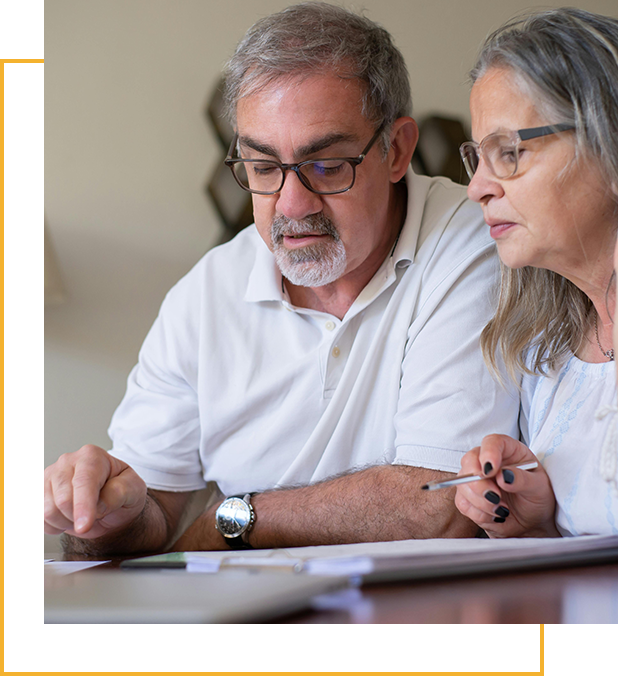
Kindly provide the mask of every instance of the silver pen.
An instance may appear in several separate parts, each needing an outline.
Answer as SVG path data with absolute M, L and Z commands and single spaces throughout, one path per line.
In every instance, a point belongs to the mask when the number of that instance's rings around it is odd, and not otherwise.
M 489 478 L 488 477 L 475 474 L 466 474 L 450 480 L 440 481 L 432 481 L 422 486 L 422 490 L 436 490 L 449 487 L 477 481 Z M 539 465 L 537 461 L 532 461 L 518 465 L 511 465 L 502 467 L 499 469 L 510 469 L 531 470 L 536 469 Z

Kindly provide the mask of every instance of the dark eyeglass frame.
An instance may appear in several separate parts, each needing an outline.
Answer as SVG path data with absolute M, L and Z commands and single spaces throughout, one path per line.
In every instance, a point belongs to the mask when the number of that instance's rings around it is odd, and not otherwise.
M 384 122 L 377 130 L 371 139 L 359 155 L 355 157 L 334 157 L 313 159 L 293 164 L 285 164 L 272 160 L 255 160 L 232 157 L 235 151 L 238 140 L 238 132 L 234 134 L 227 156 L 224 162 L 231 170 L 235 180 L 242 189 L 253 194 L 266 195 L 274 195 L 282 190 L 288 171 L 294 171 L 304 187 L 315 194 L 324 195 L 340 194 L 348 191 L 354 186 L 357 166 L 361 164 L 385 127 Z M 327 161 L 338 161 L 350 163 L 352 170 L 352 181 L 349 187 L 333 191 L 319 191 L 314 189 L 303 176 L 300 170 L 303 166 Z M 278 189 L 273 191 L 262 191 L 254 190 L 243 185 L 234 171 L 234 165 L 241 163 L 247 164 L 256 162 L 282 169 L 282 180 Z
M 551 125 L 522 129 L 516 131 L 510 132 L 513 140 L 513 149 L 515 153 L 515 160 L 513 172 L 505 176 L 499 176 L 496 172 L 492 164 L 484 154 L 483 148 L 489 138 L 502 135 L 506 136 L 510 133 L 496 133 L 488 135 L 479 143 L 472 141 L 463 142 L 460 147 L 460 153 L 467 173 L 471 181 L 476 172 L 481 156 L 484 156 L 488 167 L 495 177 L 501 179 L 505 179 L 510 178 L 516 174 L 518 170 L 519 146 L 521 142 L 536 138 L 576 129 L 572 124 L 564 123 Z M 466 151 L 473 150 L 476 157 L 476 167 L 471 165 L 470 158 Z

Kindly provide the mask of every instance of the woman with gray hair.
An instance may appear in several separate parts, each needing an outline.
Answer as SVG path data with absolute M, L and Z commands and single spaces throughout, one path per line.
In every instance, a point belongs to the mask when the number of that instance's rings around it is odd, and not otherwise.
M 456 504 L 459 510 L 483 528 L 490 537 L 551 536 L 618 532 L 618 442 L 616 436 L 616 381 L 613 326 L 616 292 L 613 257 L 618 225 L 618 20 L 575 9 L 557 9 L 515 19 L 492 34 L 485 43 L 471 77 L 472 142 L 462 144 L 461 152 L 470 180 L 468 197 L 481 204 L 502 263 L 502 283 L 496 315 L 483 331 L 481 342 L 488 366 L 497 374 L 502 361 L 512 379 L 521 384 L 520 441 L 501 435 L 488 436 L 462 459 L 462 473 L 479 473 L 487 478 L 457 487 Z M 527 472 L 513 467 L 537 457 L 540 468 Z

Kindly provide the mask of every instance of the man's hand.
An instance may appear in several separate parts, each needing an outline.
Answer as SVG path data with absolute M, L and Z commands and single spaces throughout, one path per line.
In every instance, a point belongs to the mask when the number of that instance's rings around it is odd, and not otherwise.
M 549 477 L 541 466 L 531 471 L 515 469 L 500 469 L 506 465 L 510 466 L 536 460 L 534 454 L 522 443 L 505 435 L 489 435 L 484 438 L 480 446 L 466 453 L 462 460 L 461 474 L 479 474 L 487 479 L 457 486 L 455 504 L 461 513 L 483 528 L 490 538 L 519 537 L 559 537 L 554 518 L 556 503 Z
M 141 514 L 146 502 L 147 488 L 142 479 L 125 463 L 109 455 L 105 450 L 93 445 L 86 445 L 76 452 L 62 455 L 56 462 L 45 470 L 45 500 L 44 505 L 45 533 L 52 534 L 66 533 L 84 539 L 94 539 L 125 528 Z

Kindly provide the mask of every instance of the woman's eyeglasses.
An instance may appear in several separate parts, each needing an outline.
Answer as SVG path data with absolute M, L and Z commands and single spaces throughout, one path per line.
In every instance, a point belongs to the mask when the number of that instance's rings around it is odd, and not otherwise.
M 469 178 L 472 179 L 478 167 L 481 156 L 485 161 L 486 165 L 493 175 L 500 179 L 506 179 L 512 177 L 518 170 L 519 144 L 523 141 L 575 129 L 574 125 L 566 124 L 556 124 L 545 126 L 518 130 L 512 132 L 491 134 L 487 136 L 479 143 L 473 141 L 465 142 L 460 146 L 460 153 Z

